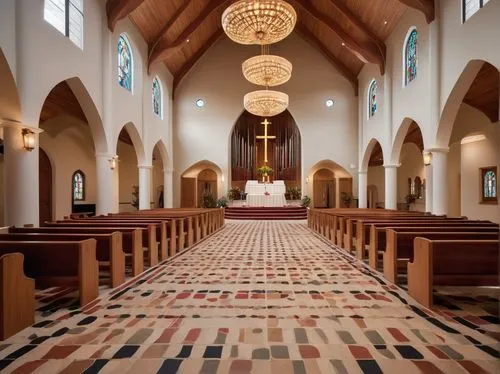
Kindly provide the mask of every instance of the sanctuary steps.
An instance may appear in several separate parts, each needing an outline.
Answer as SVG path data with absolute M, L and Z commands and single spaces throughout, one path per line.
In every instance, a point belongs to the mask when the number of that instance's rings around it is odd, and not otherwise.
M 303 220 L 307 219 L 307 208 L 298 206 L 293 206 L 289 207 L 227 207 L 225 210 L 225 219 L 248 220 Z

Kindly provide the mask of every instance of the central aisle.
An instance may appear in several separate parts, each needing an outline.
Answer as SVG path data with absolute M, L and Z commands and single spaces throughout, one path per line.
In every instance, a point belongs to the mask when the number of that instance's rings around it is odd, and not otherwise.
M 89 368 L 88 373 L 202 373 L 277 373 L 281 374 L 358 373 L 473 373 L 494 372 L 497 364 L 493 347 L 496 340 L 454 321 L 440 319 L 419 307 L 408 307 L 406 293 L 396 287 L 385 285 L 381 278 L 313 234 L 303 222 L 269 221 L 227 222 L 225 228 L 180 257 L 149 271 L 139 279 L 86 307 L 83 313 L 62 311 L 13 337 L 0 347 L 0 367 L 8 371 L 23 365 L 24 372 L 49 373 L 79 373 Z

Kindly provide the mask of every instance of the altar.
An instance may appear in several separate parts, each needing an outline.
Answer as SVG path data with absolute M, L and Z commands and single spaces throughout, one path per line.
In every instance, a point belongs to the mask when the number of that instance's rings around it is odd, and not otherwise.
M 280 180 L 274 181 L 274 183 L 259 183 L 255 180 L 248 180 L 245 187 L 246 199 L 247 206 L 258 207 L 282 207 L 286 205 L 285 193 L 286 189 L 284 181 Z

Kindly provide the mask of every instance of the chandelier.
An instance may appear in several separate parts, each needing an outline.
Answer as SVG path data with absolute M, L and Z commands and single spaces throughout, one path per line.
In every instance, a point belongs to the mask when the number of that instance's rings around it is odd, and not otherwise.
M 243 44 L 257 44 L 262 45 L 275 43 L 283 39 L 291 33 L 295 25 L 297 18 L 296 12 L 292 6 L 283 0 L 240 0 L 227 8 L 222 15 L 222 27 L 229 38 L 238 43 Z
M 255 115 L 263 117 L 272 117 L 285 111 L 288 106 L 289 99 L 287 94 L 281 92 L 269 90 L 259 90 L 247 93 L 244 97 L 244 108 L 249 112 Z
M 292 65 L 289 61 L 282 57 L 273 55 L 257 55 L 259 56 L 252 57 L 243 62 L 242 67 L 242 71 L 245 78 L 250 82 L 257 85 L 266 86 L 273 86 L 280 85 L 286 82 L 290 79 L 292 70 Z

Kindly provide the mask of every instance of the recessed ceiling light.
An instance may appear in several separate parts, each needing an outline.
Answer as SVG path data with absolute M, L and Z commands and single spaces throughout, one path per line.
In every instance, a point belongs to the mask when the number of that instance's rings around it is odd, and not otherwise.
M 201 108 L 205 106 L 205 103 L 203 99 L 197 99 L 195 103 L 195 105 L 199 108 Z
M 384 20 L 384 25 L 387 25 L 388 23 L 388 21 L 386 20 Z
M 190 39 L 186 39 L 186 42 L 189 43 L 190 41 Z
M 345 44 L 346 43 L 342 42 L 342 46 L 345 46 Z
M 327 99 L 325 102 L 326 107 L 330 108 L 331 107 L 334 105 L 334 101 L 331 99 Z

